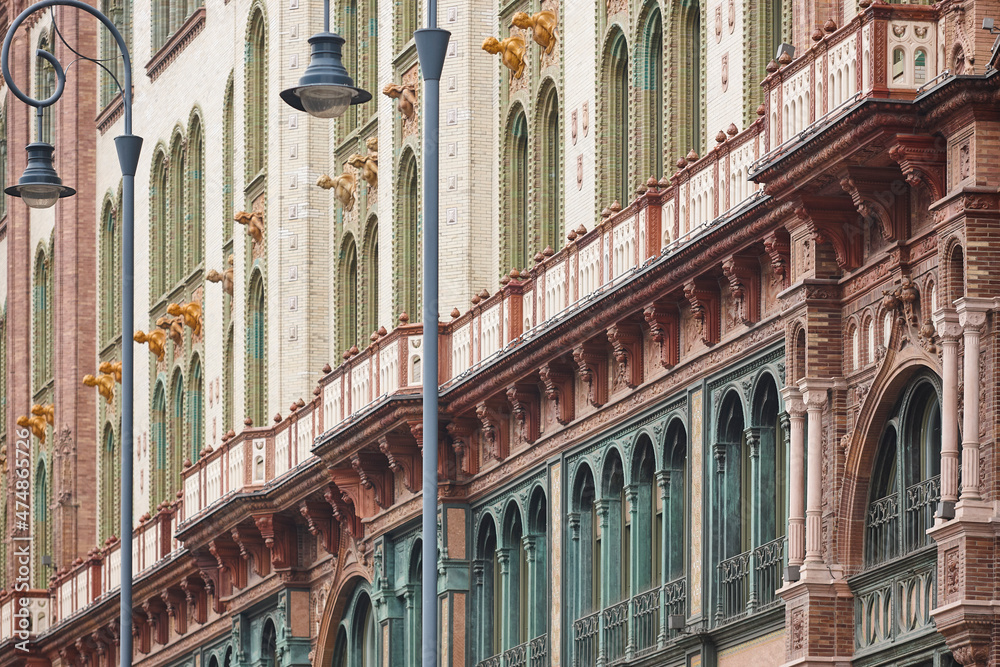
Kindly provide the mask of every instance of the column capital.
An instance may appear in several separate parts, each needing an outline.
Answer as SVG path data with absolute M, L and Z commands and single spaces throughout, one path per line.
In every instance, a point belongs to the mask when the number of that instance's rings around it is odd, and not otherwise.
M 954 309 L 948 308 L 942 308 L 935 311 L 932 315 L 932 320 L 938 335 L 942 340 L 943 343 L 952 342 L 956 343 L 961 336 L 963 328 L 960 322 L 959 314 Z
M 837 379 L 821 378 L 804 378 L 799 381 L 799 390 L 801 391 L 806 410 L 810 411 L 815 410 L 822 410 L 825 406 L 827 402 L 827 392 L 832 389 L 839 388 L 843 383 Z
M 967 330 L 971 328 L 977 329 L 981 327 L 985 324 L 986 314 L 995 306 L 995 301 L 992 299 L 969 297 L 962 297 L 954 301 L 961 326 Z
M 806 409 L 801 391 L 796 386 L 787 386 L 780 390 L 785 409 L 791 418 L 800 418 L 805 416 Z

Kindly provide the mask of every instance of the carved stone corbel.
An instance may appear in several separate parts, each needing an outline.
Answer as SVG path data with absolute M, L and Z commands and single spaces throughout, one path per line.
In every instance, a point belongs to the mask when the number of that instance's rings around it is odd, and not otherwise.
M 383 453 L 367 450 L 363 450 L 354 454 L 351 458 L 352 467 L 358 475 L 362 487 L 372 492 L 376 504 L 385 510 L 392 505 L 393 499 L 392 475 L 386 473 L 386 461 Z
M 790 241 L 788 233 L 785 229 L 779 228 L 765 235 L 763 242 L 765 250 L 770 258 L 772 270 L 772 285 L 779 285 L 783 288 L 788 286 L 791 278 L 789 274 Z
M 446 429 L 452 440 L 451 444 L 463 473 L 470 476 L 477 474 L 479 469 L 479 460 L 471 446 L 472 439 L 481 424 L 471 418 L 461 417 L 456 417 L 449 422 Z
M 232 594 L 233 588 L 242 589 L 246 587 L 247 579 L 246 567 L 237 544 L 227 536 L 221 536 L 209 542 L 209 551 L 215 558 L 218 566 L 219 580 L 219 585 L 216 591 L 217 595 L 224 598 Z
M 670 368 L 678 363 L 679 357 L 679 313 L 675 303 L 659 302 L 644 309 L 643 314 L 650 330 L 650 337 L 659 346 L 659 363 L 664 368 Z
M 889 156 L 896 161 L 909 184 L 913 187 L 921 185 L 928 189 L 932 201 L 937 201 L 946 195 L 944 184 L 945 180 L 946 157 L 944 149 L 939 146 L 940 139 L 927 135 L 904 135 L 900 134 L 895 137 L 896 142 L 889 150 Z
M 533 443 L 540 435 L 540 411 L 538 387 L 534 384 L 522 383 L 516 383 L 509 386 L 506 391 L 506 395 L 511 407 L 511 413 L 513 418 L 515 435 L 519 443 Z
M 184 635 L 187 630 L 187 615 L 188 607 L 186 599 L 183 592 L 179 589 L 170 587 L 162 590 L 160 596 L 165 606 L 168 617 L 174 620 L 174 632 L 179 635 Z
M 555 362 L 546 362 L 538 371 L 543 384 L 545 397 L 552 402 L 556 419 L 561 424 L 566 425 L 574 419 L 575 404 L 574 389 L 574 376 L 570 370 Z
M 379 438 L 379 449 L 388 461 L 390 470 L 401 478 L 403 486 L 411 492 L 415 493 L 420 491 L 422 483 L 422 459 L 420 451 L 412 437 L 396 432 L 391 432 L 383 435 Z
M 200 577 L 186 577 L 180 581 L 180 588 L 183 593 L 187 610 L 186 617 L 190 619 L 193 623 L 204 624 L 207 620 L 207 593 L 205 585 Z
M 303 500 L 299 505 L 300 514 L 306 519 L 308 532 L 317 538 L 319 543 L 327 553 L 334 556 L 338 555 L 340 543 L 340 527 L 333 515 L 329 504 L 310 500 Z
M 231 533 L 234 542 L 238 545 L 241 557 L 245 560 L 251 562 L 254 572 L 261 577 L 266 577 L 270 571 L 270 560 L 267 554 L 263 539 L 255 527 L 245 524 L 241 524 L 232 528 Z
M 900 234 L 897 228 L 905 219 L 908 207 L 907 187 L 893 170 L 875 168 L 849 167 L 841 175 L 840 184 L 843 190 L 850 196 L 857 211 L 865 220 L 875 222 L 882 237 L 887 241 L 895 240 Z
M 607 329 L 607 335 L 612 347 L 612 355 L 614 359 L 615 373 L 614 384 L 633 388 L 641 384 L 643 379 L 642 334 L 635 322 L 624 321 L 615 324 Z
M 588 343 L 584 343 L 575 347 L 572 353 L 573 359 L 576 365 L 579 378 L 588 388 L 588 402 L 595 407 L 601 407 L 606 403 L 608 390 L 607 383 L 607 352 L 603 345 Z
M 833 247 L 837 264 L 843 270 L 852 270 L 861 265 L 864 239 L 864 230 L 858 219 L 858 214 L 853 205 L 839 197 L 810 197 L 802 199 L 795 212 L 798 217 L 803 220 L 816 243 L 828 243 Z
M 707 346 L 711 346 L 718 342 L 720 334 L 720 301 L 717 282 L 711 280 L 703 279 L 692 279 L 685 283 L 683 289 L 684 294 L 690 305 L 694 319 L 697 325 L 701 341 Z
M 357 495 L 357 489 L 353 494 L 349 492 L 352 486 L 361 486 L 353 470 L 334 469 L 329 471 L 331 482 L 324 491 L 324 497 L 330 505 L 334 516 L 348 531 L 357 540 L 363 539 L 363 526 L 360 517 L 357 512 L 357 504 L 355 500 Z
M 212 599 L 212 608 L 214 612 L 220 614 L 225 612 L 226 605 L 222 598 L 230 593 L 232 588 L 224 594 L 222 590 L 223 581 L 217 559 L 207 550 L 202 549 L 193 552 L 193 559 L 198 568 L 202 583 L 202 587 L 207 599 L 210 595 Z
M 509 433 L 507 416 L 501 411 L 500 407 L 484 401 L 479 403 L 476 407 L 476 415 L 482 425 L 481 435 L 486 457 L 500 461 L 505 460 L 509 454 Z
M 737 305 L 739 319 L 744 324 L 749 326 L 760 320 L 760 297 L 761 291 L 760 268 L 760 261 L 757 257 L 750 255 L 732 255 L 724 260 L 722 264 L 723 273 L 728 281 L 731 294 Z
M 163 602 L 158 596 L 154 596 L 145 600 L 141 605 L 142 609 L 146 616 L 150 632 L 150 639 L 160 645 L 165 645 L 169 639 L 169 625 L 166 616 L 166 608 Z
M 298 543 L 296 527 L 293 521 L 283 515 L 274 513 L 253 515 L 254 522 L 263 538 L 264 544 L 270 552 L 270 562 L 276 570 L 286 570 L 296 566 L 298 561 Z

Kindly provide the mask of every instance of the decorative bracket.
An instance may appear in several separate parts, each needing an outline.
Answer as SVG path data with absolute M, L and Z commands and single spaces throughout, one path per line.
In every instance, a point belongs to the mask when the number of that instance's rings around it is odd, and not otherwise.
M 302 516 L 306 519 L 309 532 L 318 538 L 319 543 L 327 553 L 337 557 L 339 551 L 340 527 L 334 518 L 329 504 L 309 500 L 305 500 L 299 503 L 299 510 Z
M 803 200 L 795 212 L 797 216 L 804 220 L 815 241 L 819 243 L 828 242 L 833 247 L 837 264 L 843 270 L 852 270 L 861 265 L 863 246 L 863 229 L 857 221 L 857 211 L 841 198 L 823 197 L 811 197 Z
M 615 364 L 615 378 L 613 383 L 617 386 L 623 384 L 631 389 L 642 383 L 643 377 L 642 336 L 638 326 L 635 322 L 624 321 L 615 324 L 607 329 L 607 335 L 612 347 L 612 354 Z
M 288 518 L 283 515 L 274 513 L 268 513 L 253 516 L 254 521 L 271 556 L 271 563 L 276 570 L 287 570 L 297 565 L 298 559 L 298 542 L 295 524 Z
M 764 236 L 764 247 L 770 258 L 772 270 L 772 284 L 776 284 L 784 288 L 788 286 L 790 282 L 789 268 L 790 246 L 790 241 L 788 233 L 784 228 L 779 228 Z
M 907 188 L 892 170 L 873 168 L 849 167 L 842 173 L 840 183 L 843 190 L 850 196 L 857 211 L 865 220 L 876 222 L 883 238 L 887 241 L 895 240 L 900 235 L 897 229 L 897 221 L 904 221 L 907 213 L 908 203 Z
M 252 562 L 254 571 L 261 577 L 266 577 L 270 571 L 270 560 L 267 555 L 263 539 L 255 528 L 243 523 L 232 528 L 231 533 L 233 539 L 238 546 L 242 558 Z
M 479 460 L 470 446 L 473 435 L 481 425 L 471 418 L 456 417 L 449 422 L 446 429 L 452 440 L 452 447 L 459 460 L 462 472 L 470 476 L 477 474 L 479 469 Z
M 760 298 L 761 290 L 760 269 L 761 265 L 758 257 L 750 255 L 732 255 L 724 260 L 722 264 L 723 275 L 728 279 L 731 294 L 738 307 L 738 315 L 742 323 L 749 326 L 760 320 Z
M 479 403 L 476 407 L 476 415 L 482 425 L 481 437 L 487 457 L 500 461 L 505 460 L 509 454 L 509 431 L 507 418 L 500 407 L 484 401 Z
M 166 608 L 168 616 L 174 620 L 174 629 L 177 635 L 184 635 L 187 630 L 187 617 L 188 605 L 184 594 L 182 590 L 175 588 L 166 588 L 161 591 L 161 598 Z
M 219 586 L 216 593 L 221 597 L 228 597 L 232 592 L 233 588 L 242 589 L 246 587 L 246 569 L 242 561 L 240 550 L 236 543 L 227 537 L 223 536 L 209 541 L 209 551 L 215 558 L 218 566 L 219 578 Z
M 946 157 L 945 152 L 938 144 L 940 140 L 934 137 L 925 135 L 897 135 L 895 144 L 890 147 L 889 156 L 898 163 L 908 183 L 913 187 L 924 185 L 929 190 L 932 201 L 937 201 L 946 195 L 944 184 L 945 180 Z
M 359 479 L 361 486 L 372 492 L 376 504 L 383 509 L 390 507 L 393 501 L 392 475 L 386 473 L 385 457 L 381 453 L 362 449 L 351 457 L 351 464 Z
M 555 361 L 543 364 L 538 372 L 544 386 L 545 397 L 552 402 L 556 419 L 560 424 L 565 425 L 571 422 L 574 418 L 575 406 L 574 377 L 571 371 Z
M 706 279 L 693 279 L 685 283 L 683 289 L 684 294 L 690 304 L 693 316 L 697 324 L 700 338 L 705 345 L 711 346 L 718 342 L 720 333 L 720 301 L 717 282 Z
M 324 497 L 330 505 L 334 516 L 348 531 L 355 539 L 360 540 L 363 536 L 363 528 L 361 519 L 356 510 L 357 506 L 355 499 L 347 490 L 354 490 L 357 496 L 357 489 L 350 488 L 360 485 L 353 470 L 334 469 L 329 471 L 331 482 L 324 492 Z M 350 476 L 355 478 L 352 482 L 345 472 L 349 472 Z
M 651 339 L 659 346 L 660 356 L 660 365 L 664 368 L 670 368 L 678 363 L 679 357 L 679 313 L 675 303 L 658 302 L 644 309 L 643 314 L 646 321 L 649 326 Z
M 511 408 L 516 435 L 520 443 L 533 443 L 540 436 L 540 399 L 537 385 L 526 383 L 516 383 L 509 386 L 506 391 L 506 395 Z
M 595 407 L 602 407 L 607 400 L 607 354 L 604 345 L 589 343 L 584 343 L 575 347 L 572 354 L 580 379 L 588 386 L 588 402 Z
M 201 578 L 190 577 L 186 577 L 180 581 L 180 588 L 184 595 L 187 612 L 186 616 L 196 623 L 203 624 L 207 621 L 207 594 L 205 585 Z
M 422 459 L 420 451 L 412 438 L 397 432 L 392 432 L 382 435 L 379 439 L 379 449 L 388 460 L 390 470 L 395 474 L 400 476 L 403 485 L 409 492 L 416 493 L 420 491 L 422 484 Z

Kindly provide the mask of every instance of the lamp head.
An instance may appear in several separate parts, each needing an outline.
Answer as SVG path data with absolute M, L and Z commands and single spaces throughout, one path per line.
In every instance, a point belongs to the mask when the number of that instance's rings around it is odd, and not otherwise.
M 312 48 L 310 63 L 297 85 L 281 92 L 280 96 L 289 106 L 319 118 L 334 118 L 343 115 L 349 106 L 365 103 L 371 99 L 371 94 L 364 90 L 357 88 L 343 64 L 341 48 L 345 41 L 341 36 L 326 31 L 314 35 L 308 40 Z
M 39 209 L 50 208 L 60 198 L 74 195 L 76 191 L 72 188 L 63 185 L 55 170 L 53 163 L 54 146 L 43 142 L 37 142 L 27 145 L 27 164 L 18 184 L 5 189 L 6 194 L 21 197 L 27 206 Z

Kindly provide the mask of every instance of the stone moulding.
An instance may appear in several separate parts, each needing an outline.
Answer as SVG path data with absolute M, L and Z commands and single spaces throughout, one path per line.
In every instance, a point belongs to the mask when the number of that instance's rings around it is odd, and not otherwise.
M 202 6 L 193 12 L 184 23 L 167 41 L 145 66 L 147 75 L 153 82 L 161 75 L 166 68 L 204 28 L 206 21 L 206 8 Z

